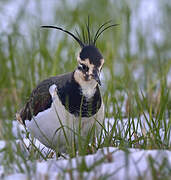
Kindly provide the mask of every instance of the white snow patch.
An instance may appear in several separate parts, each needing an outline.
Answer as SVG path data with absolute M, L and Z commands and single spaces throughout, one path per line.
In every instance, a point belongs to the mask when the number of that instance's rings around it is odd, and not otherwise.
M 6 177 L 5 176 L 5 180 L 28 180 L 28 178 L 26 174 L 18 173 L 10 175 Z
M 41 180 L 48 176 L 48 179 L 52 179 L 60 177 L 64 177 L 64 179 L 70 179 L 69 173 L 63 173 L 64 170 L 68 170 L 68 172 L 74 169 L 72 174 L 74 179 L 78 179 L 79 175 L 77 168 L 79 168 L 82 161 L 85 160 L 86 164 L 88 168 L 92 167 L 94 163 L 98 163 L 97 162 L 104 158 L 103 163 L 98 164 L 90 171 L 83 173 L 84 178 L 88 177 L 88 179 L 98 178 L 107 175 L 111 175 L 107 178 L 110 180 L 115 179 L 125 180 L 123 179 L 137 179 L 138 177 L 142 177 L 146 179 L 151 179 L 151 173 L 149 163 L 149 157 L 153 158 L 156 163 L 161 164 L 165 157 L 168 159 L 169 163 L 171 163 L 171 152 L 162 150 L 148 150 L 128 149 L 128 152 L 126 152 L 117 148 L 109 147 L 110 148 L 105 148 L 98 150 L 95 154 L 82 157 L 79 157 L 68 160 L 50 160 L 42 162 L 38 162 L 36 170 L 35 177 L 41 177 Z M 26 179 L 26 175 L 22 174 L 15 174 L 7 177 L 6 179 L 11 179 L 9 178 L 20 180 Z M 107 157 L 110 156 L 110 158 Z
M 1 151 L 4 147 L 5 148 L 6 143 L 4 142 L 6 141 L 0 140 L 0 149 Z
M 17 122 L 19 121 L 13 121 L 12 124 L 12 131 L 15 138 L 24 137 L 25 135 L 25 129 L 23 125 L 19 123 Z

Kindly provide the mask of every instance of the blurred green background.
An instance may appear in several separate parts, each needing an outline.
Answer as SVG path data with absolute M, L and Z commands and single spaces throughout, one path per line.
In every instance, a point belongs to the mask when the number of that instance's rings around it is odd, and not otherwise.
M 97 45 L 105 59 L 105 63 L 102 75 L 103 85 L 101 89 L 103 94 L 103 98 L 106 105 L 106 116 L 113 117 L 119 112 L 120 118 L 127 116 L 137 116 L 149 109 L 149 106 L 155 114 L 162 112 L 162 115 L 166 112 L 170 114 L 170 97 L 171 69 L 171 32 L 171 1 L 167 0 L 134 0 L 130 1 L 110 0 L 83 0 L 63 0 L 59 1 L 21 0 L 14 1 L 10 0 L 1 0 L 0 3 L 0 120 L 15 119 L 15 114 L 24 104 L 28 98 L 32 90 L 38 82 L 50 76 L 71 71 L 76 67 L 76 59 L 79 48 L 78 44 L 70 37 L 60 31 L 40 29 L 40 25 L 57 25 L 73 32 L 83 26 L 86 22 L 88 15 L 90 16 L 91 26 L 94 32 L 103 23 L 109 20 L 120 25 L 105 32 L 99 39 Z M 143 108 L 138 108 L 139 102 Z

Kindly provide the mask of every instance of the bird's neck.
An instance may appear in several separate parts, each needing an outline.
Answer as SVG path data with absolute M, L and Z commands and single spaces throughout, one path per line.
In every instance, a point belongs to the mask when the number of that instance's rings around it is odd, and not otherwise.
M 99 88 L 97 84 L 94 88 L 91 83 L 91 86 L 90 84 L 86 86 L 86 84 L 83 85 L 83 84 L 80 85 L 76 80 L 74 76 L 74 71 L 68 80 L 67 80 L 66 84 L 62 88 L 58 88 L 58 94 L 60 99 L 62 103 L 65 107 L 70 113 L 75 115 L 76 117 L 81 115 L 83 117 L 88 117 L 92 116 L 97 113 L 98 110 L 100 109 L 102 101 Z M 93 87 L 92 89 L 89 87 Z
M 92 98 L 94 95 L 96 91 L 98 85 L 96 81 L 94 79 L 87 81 L 83 80 L 83 76 L 82 78 L 77 70 L 75 71 L 74 72 L 74 79 L 79 85 L 83 95 L 88 99 Z

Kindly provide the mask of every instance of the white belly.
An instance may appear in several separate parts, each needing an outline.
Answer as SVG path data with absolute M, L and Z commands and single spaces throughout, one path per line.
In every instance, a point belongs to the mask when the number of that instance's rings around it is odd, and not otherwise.
M 101 127 L 98 123 L 103 124 L 104 114 L 104 107 L 103 102 L 97 114 L 89 118 L 77 118 L 73 115 L 67 111 L 60 101 L 54 88 L 53 86 L 50 90 L 50 94 L 51 94 L 53 100 L 52 104 L 50 108 L 44 111 L 39 113 L 30 120 L 32 121 L 26 120 L 25 122 L 26 126 L 28 129 L 37 139 L 48 147 L 54 148 L 58 148 L 59 151 L 63 151 L 66 147 L 67 139 L 70 145 L 72 143 L 74 139 L 77 141 L 77 137 L 79 132 L 79 129 L 81 129 L 81 136 L 85 138 L 90 128 L 95 124 L 96 134 L 100 131 Z M 79 128 L 79 124 L 81 124 L 81 128 Z

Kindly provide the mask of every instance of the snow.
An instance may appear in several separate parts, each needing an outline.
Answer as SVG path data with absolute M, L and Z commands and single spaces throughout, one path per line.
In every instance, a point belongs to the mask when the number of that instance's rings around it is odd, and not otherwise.
M 19 173 L 15 173 L 17 174 L 13 174 L 6 177 L 5 180 L 28 180 L 28 178 L 25 174 Z
M 57 160 L 56 159 L 55 155 L 50 159 L 46 161 L 42 159 L 34 162 L 34 166 L 32 162 L 28 162 L 30 167 L 35 167 L 34 173 L 32 173 L 32 179 L 57 179 L 62 177 L 64 179 L 70 179 L 72 169 L 72 175 L 74 179 L 79 179 L 80 174 L 78 170 L 81 166 L 81 164 L 85 161 L 87 171 L 83 172 L 83 177 L 90 179 L 95 179 L 109 175 L 108 179 L 118 179 L 122 180 L 127 179 L 136 179 L 141 176 L 144 179 L 151 179 L 151 171 L 149 163 L 151 158 L 154 160 L 155 164 L 162 164 L 164 159 L 167 158 L 169 164 L 171 164 L 171 152 L 166 150 L 146 150 L 130 148 L 123 150 L 118 148 L 110 147 L 107 147 L 100 149 L 94 154 L 89 155 L 85 156 L 78 156 L 71 159 L 68 156 L 66 160 L 62 158 Z M 24 155 L 27 157 L 29 152 L 28 151 L 31 145 L 30 140 L 24 137 L 24 130 L 22 126 L 18 124 L 15 120 L 13 123 L 13 132 L 17 139 L 16 142 L 20 144 Z M 16 171 L 12 174 L 6 175 L 4 180 L 16 179 L 18 180 L 29 179 L 28 174 L 23 174 Z M 35 146 L 40 149 L 43 154 L 46 155 L 51 151 L 47 148 L 37 140 L 34 141 Z M 4 175 L 4 168 L 0 163 L 0 180 Z M 121 128 L 125 128 L 128 119 L 124 119 L 124 123 L 117 123 Z M 7 145 L 4 141 L 0 141 L 0 152 Z M 112 124 L 116 119 L 106 119 Z M 142 133 L 142 130 L 138 127 L 137 133 Z M 0 162 L 2 157 L 3 153 L 0 153 Z M 135 123 L 138 120 L 134 119 Z M 96 166 L 93 166 L 96 162 Z M 142 121 L 144 119 L 141 117 Z M 21 137 L 23 138 L 21 142 Z M 102 162 L 98 164 L 101 160 Z
M 152 178 L 150 173 L 149 162 L 150 156 L 157 163 L 161 164 L 164 158 L 168 158 L 169 163 L 171 163 L 171 152 L 162 150 L 146 150 L 132 149 L 128 149 L 129 152 L 117 149 L 119 148 L 108 147 L 110 148 L 105 148 L 98 150 L 95 154 L 91 155 L 86 155 L 88 156 L 74 158 L 70 160 L 57 160 L 52 159 L 47 161 L 37 162 L 36 167 L 35 178 L 44 179 L 48 178 L 49 179 L 56 179 L 60 177 L 64 177 L 64 179 L 70 179 L 69 171 L 74 168 L 73 174 L 73 178 L 76 179 L 79 177 L 79 173 L 77 170 L 84 159 L 87 165 L 87 168 L 89 168 L 99 161 L 104 157 L 104 162 L 96 166 L 89 172 L 84 172 L 83 177 L 91 179 L 97 178 L 109 175 L 108 179 L 118 179 L 122 180 L 127 179 L 137 179 L 138 177 L 142 177 L 147 179 Z M 27 179 L 26 174 L 16 173 L 17 174 L 10 175 L 5 178 L 6 180 L 15 179 L 20 180 Z M 63 174 L 64 169 L 68 171 L 68 173 Z
M 6 144 L 2 139 L 0 142 L 0 150 L 4 148 Z

